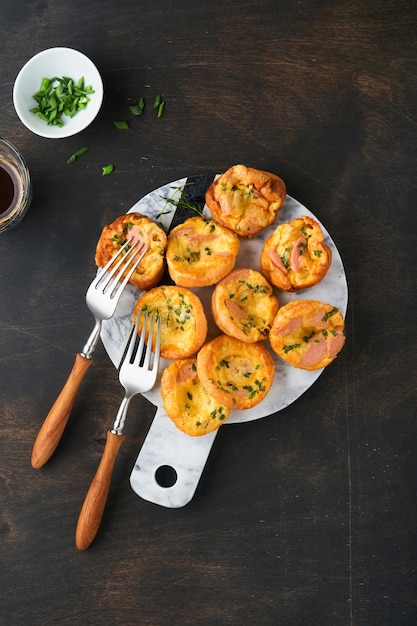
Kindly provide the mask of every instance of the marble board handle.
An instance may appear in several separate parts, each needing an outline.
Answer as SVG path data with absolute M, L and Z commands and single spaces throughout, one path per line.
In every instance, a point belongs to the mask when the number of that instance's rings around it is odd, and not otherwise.
M 136 461 L 130 477 L 130 483 L 133 491 L 143 499 L 168 508 L 179 508 L 186 505 L 193 497 L 218 430 L 202 436 L 191 437 L 181 432 L 166 415 L 163 409 L 159 407 L 150 428 Z

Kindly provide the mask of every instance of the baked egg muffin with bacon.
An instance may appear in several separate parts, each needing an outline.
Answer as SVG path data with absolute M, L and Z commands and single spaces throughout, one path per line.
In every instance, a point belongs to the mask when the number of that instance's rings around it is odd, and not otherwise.
M 137 212 L 133 212 L 120 216 L 110 224 L 106 225 L 103 229 L 96 248 L 95 259 L 97 267 L 104 267 L 114 254 L 129 240 L 133 245 L 145 243 L 149 248 L 135 270 L 129 281 L 140 291 L 154 287 L 161 279 L 165 269 L 165 254 L 167 238 L 165 233 L 152 219 Z M 130 251 L 128 246 L 126 252 Z
M 230 410 L 211 396 L 198 378 L 197 372 L 196 359 L 181 359 L 174 362 L 164 370 L 161 380 L 161 394 L 166 413 L 178 428 L 183 432 L 191 436 L 200 436 L 217 429 L 221 426 L 230 414 Z
M 269 336 L 271 346 L 275 353 L 289 364 L 301 369 L 310 370 L 316 370 L 327 366 L 332 362 L 343 347 L 345 342 L 344 319 L 338 308 L 326 303 L 314 300 L 294 300 L 279 309 L 272 326 Z
M 284 181 L 275 174 L 238 164 L 233 166 L 213 181 L 206 193 L 206 203 L 214 220 L 242 237 L 251 237 L 273 222 L 286 197 L 286 187 Z
M 248 409 L 260 403 L 270 390 L 275 375 L 275 363 L 270 353 L 263 343 L 256 343 L 248 344 L 236 338 L 223 334 L 205 344 L 197 354 L 197 374 L 203 385 L 209 394 L 224 406 L 235 409 Z
M 329 247 L 324 242 L 323 234 L 320 226 L 312 217 L 304 216 L 284 224 L 280 224 L 264 244 L 261 254 L 260 263 L 261 271 L 272 284 L 285 291 L 291 292 L 317 284 L 326 274 L 331 264 L 332 255 Z
M 260 272 L 251 269 L 241 268 L 233 271 L 215 286 L 212 296 L 212 314 L 215 322 L 219 329 L 226 334 L 237 338 L 248 343 L 253 343 L 266 339 L 278 309 L 278 299 L 273 293 L 272 287 Z
M 215 284 L 232 270 L 235 264 L 240 245 L 237 235 L 213 221 L 200 216 L 189 218 L 172 230 L 168 237 L 166 255 L 169 273 L 173 281 L 178 285 L 189 287 L 201 287 Z
M 201 301 L 198 296 L 187 289 L 168 285 L 166 286 L 159 286 L 143 293 L 136 302 L 134 310 L 134 319 L 135 323 L 140 311 L 148 311 L 149 314 L 153 313 L 160 319 L 161 327 L 160 353 L 162 357 L 173 360 L 189 357 L 196 353 L 206 340 L 207 332 L 207 321 Z M 139 335 L 142 330 L 144 316 L 140 318 L 138 331 Z M 153 350 L 156 340 L 156 334 L 153 334 Z M 147 332 L 149 333 L 150 320 L 148 318 L 148 327 Z

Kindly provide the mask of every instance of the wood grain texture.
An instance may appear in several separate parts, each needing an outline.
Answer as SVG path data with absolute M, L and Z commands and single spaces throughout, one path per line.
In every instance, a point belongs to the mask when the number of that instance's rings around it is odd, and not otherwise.
M 0 133 L 23 152 L 33 176 L 34 198 L 28 214 L 17 228 L 0 236 L 0 387 L 1 413 L 0 462 L 0 624 L 127 626 L 299 625 L 406 626 L 417 622 L 416 381 L 416 231 L 417 7 L 409 0 L 288 0 L 209 0 L 203 4 L 185 0 L 102 2 L 6 2 L 2 4 L 0 26 Z M 221 427 L 194 500 L 183 509 L 167 510 L 138 499 L 129 486 L 129 475 L 154 414 L 154 408 L 140 396 L 132 400 L 99 534 L 86 552 L 76 551 L 74 536 L 79 511 L 102 454 L 106 435 L 123 394 L 115 371 L 102 347 L 95 351 L 94 365 L 81 385 L 59 447 L 47 465 L 35 472 L 29 458 L 37 434 L 94 322 L 83 298 L 94 273 L 94 250 L 102 227 L 130 208 L 144 194 L 181 176 L 217 173 L 238 162 L 276 173 L 285 180 L 289 193 L 310 208 L 327 227 L 341 252 L 349 283 L 346 347 L 313 387 L 286 410 L 256 422 Z M 74 47 L 92 57 L 102 73 L 105 92 L 103 107 L 93 125 L 78 136 L 55 142 L 34 136 L 17 120 L 11 98 L 14 78 L 31 55 L 56 44 Z M 145 115 L 134 119 L 127 106 L 144 96 Z M 151 103 L 158 92 L 166 103 L 163 118 L 157 119 Z M 75 163 L 67 166 L 67 157 L 85 145 L 92 149 Z M 117 131 L 113 119 L 129 119 L 130 131 Z M 113 162 L 114 173 L 102 178 L 101 167 Z
M 108 431 L 106 442 L 100 463 L 87 493 L 78 519 L 75 538 L 76 547 L 80 550 L 85 550 L 90 546 L 96 535 L 99 529 L 107 501 L 111 480 L 112 474 L 120 446 L 123 440 L 123 436 Z
M 77 353 L 73 367 L 63 388 L 45 419 L 35 440 L 32 452 L 31 463 L 33 468 L 38 469 L 42 467 L 50 458 L 55 451 L 60 441 L 68 420 L 79 388 L 85 375 L 92 363 L 92 358 L 89 359 Z

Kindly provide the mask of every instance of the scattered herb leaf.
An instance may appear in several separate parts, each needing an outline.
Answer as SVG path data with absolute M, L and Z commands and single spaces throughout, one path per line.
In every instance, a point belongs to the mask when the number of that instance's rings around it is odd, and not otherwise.
M 71 164 L 75 162 L 79 156 L 80 156 L 84 154 L 90 150 L 90 148 L 88 147 L 84 147 L 74 153 L 68 158 L 67 163 L 67 164 Z
M 104 166 L 102 168 L 102 176 L 104 176 L 108 175 L 112 173 L 114 169 L 114 167 L 112 164 L 108 164 L 110 165 Z
M 123 120 L 115 120 L 114 119 L 113 124 L 117 129 L 126 130 L 130 129 L 130 127 L 127 121 Z
M 133 115 L 138 116 L 142 115 L 145 107 L 145 102 L 143 96 L 138 102 L 136 105 L 133 105 L 129 106 L 129 109 Z

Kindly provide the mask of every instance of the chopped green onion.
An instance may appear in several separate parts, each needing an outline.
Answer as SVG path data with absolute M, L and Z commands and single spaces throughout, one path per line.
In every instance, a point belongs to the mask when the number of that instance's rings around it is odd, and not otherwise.
M 104 176 L 108 175 L 112 173 L 114 169 L 114 167 L 112 164 L 108 164 L 110 165 L 104 166 L 102 168 L 102 176 Z
M 286 354 L 287 354 L 294 349 L 301 347 L 299 343 L 296 343 L 292 345 L 287 345 L 283 347 L 285 355 Z
M 337 307 L 333 307 L 330 311 L 325 314 L 322 319 L 323 322 L 327 322 L 329 318 L 339 312 Z
M 158 118 L 162 117 L 165 105 L 165 102 L 161 102 L 158 108 L 157 116 Z
M 84 154 L 90 150 L 90 148 L 88 147 L 84 147 L 82 148 L 71 155 L 67 161 L 67 164 L 70 164 L 75 162 L 79 156 L 83 155 Z
M 145 102 L 143 96 L 138 102 L 136 105 L 133 105 L 129 106 L 129 109 L 133 115 L 138 116 L 142 115 L 145 107 Z
M 115 120 L 114 119 L 113 124 L 117 129 L 122 129 L 127 130 L 130 128 L 128 122 L 124 120 Z
M 158 109 L 161 103 L 161 97 L 158 93 L 155 97 L 154 102 L 154 109 Z
M 56 77 L 52 78 L 43 78 L 38 92 L 32 96 L 38 105 L 29 110 L 49 125 L 63 126 L 62 115 L 72 117 L 79 111 L 85 109 L 90 100 L 89 96 L 95 92 L 91 85 L 84 86 L 84 77 L 80 77 L 75 85 L 73 80 L 67 77 Z

